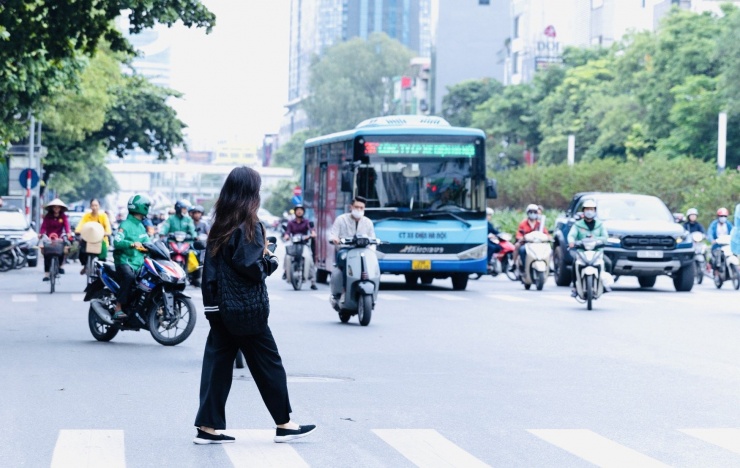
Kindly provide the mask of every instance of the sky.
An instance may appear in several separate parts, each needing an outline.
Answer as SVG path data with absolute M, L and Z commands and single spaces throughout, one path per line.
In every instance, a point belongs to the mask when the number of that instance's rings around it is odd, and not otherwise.
M 204 4 L 217 16 L 216 25 L 211 34 L 206 35 L 204 30 L 177 26 L 170 31 L 172 38 L 171 61 L 171 87 L 183 93 L 185 97 L 172 103 L 179 116 L 188 126 L 187 133 L 194 151 L 219 139 L 236 139 L 258 144 L 266 133 L 278 133 L 288 93 L 288 64 L 290 17 L 290 0 L 204 0 Z

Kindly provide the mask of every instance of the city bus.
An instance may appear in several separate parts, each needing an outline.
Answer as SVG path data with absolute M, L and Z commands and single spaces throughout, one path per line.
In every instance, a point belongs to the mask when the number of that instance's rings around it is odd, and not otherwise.
M 404 275 L 407 284 L 431 284 L 434 279 L 451 278 L 454 290 L 465 290 L 469 274 L 487 272 L 487 224 L 485 212 L 487 198 L 496 198 L 495 181 L 486 179 L 485 148 L 485 133 L 478 129 L 454 127 L 442 118 L 423 116 L 386 116 L 365 120 L 350 130 L 310 139 L 305 142 L 303 164 L 303 201 L 309 219 L 315 220 L 317 239 L 315 251 L 318 281 L 325 282 L 334 265 L 336 251 L 327 236 L 335 219 L 347 211 L 354 195 L 367 198 L 365 215 L 373 221 L 377 238 L 386 242 L 376 248 L 382 273 Z

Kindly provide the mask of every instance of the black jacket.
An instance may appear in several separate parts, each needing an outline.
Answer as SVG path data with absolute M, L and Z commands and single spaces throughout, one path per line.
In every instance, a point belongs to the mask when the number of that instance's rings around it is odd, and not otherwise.
M 241 283 L 261 283 L 264 287 L 264 280 L 276 270 L 278 265 L 277 257 L 272 254 L 268 257 L 264 256 L 265 242 L 264 244 L 265 230 L 261 223 L 258 223 L 253 242 L 247 243 L 245 239 L 245 225 L 241 226 L 234 231 L 228 243 L 222 247 L 216 257 L 210 254 L 210 240 L 207 247 L 203 271 L 202 288 L 203 301 L 206 314 L 213 313 L 219 313 L 219 301 L 224 300 L 233 301 L 230 305 L 235 307 L 247 305 L 238 303 L 244 300 L 234 289 L 238 289 Z M 225 279 L 231 284 L 220 284 L 219 278 L 224 278 L 223 270 L 233 271 L 241 282 Z M 224 262 L 226 262 L 229 268 L 224 268 Z

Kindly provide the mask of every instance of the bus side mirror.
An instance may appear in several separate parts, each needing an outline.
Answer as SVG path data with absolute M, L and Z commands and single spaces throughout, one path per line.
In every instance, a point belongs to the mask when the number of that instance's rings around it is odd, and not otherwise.
M 340 190 L 343 192 L 352 192 L 352 187 L 353 171 L 343 171 L 341 175 L 341 183 Z
M 497 197 L 497 183 L 495 179 L 488 179 L 486 182 L 485 195 L 487 199 L 496 199 Z

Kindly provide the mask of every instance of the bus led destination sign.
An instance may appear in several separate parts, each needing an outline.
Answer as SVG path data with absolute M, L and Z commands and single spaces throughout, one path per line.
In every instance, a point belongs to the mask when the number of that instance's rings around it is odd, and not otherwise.
M 408 156 L 431 157 L 466 157 L 471 158 L 475 156 L 475 145 L 472 143 L 431 143 L 427 142 L 423 143 L 391 142 L 365 142 L 364 147 L 365 155 L 372 156 Z

